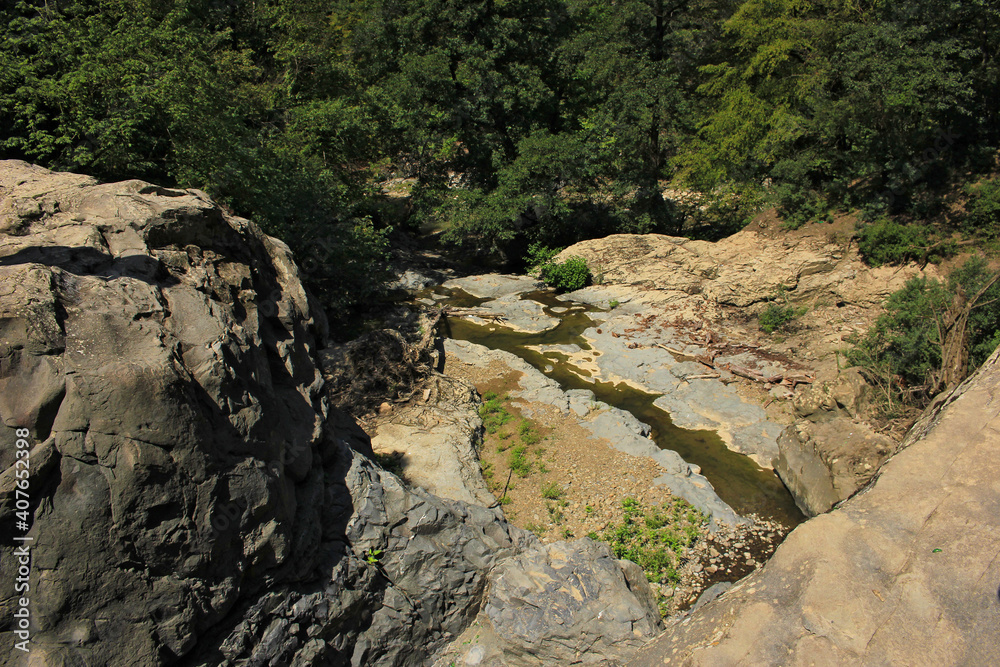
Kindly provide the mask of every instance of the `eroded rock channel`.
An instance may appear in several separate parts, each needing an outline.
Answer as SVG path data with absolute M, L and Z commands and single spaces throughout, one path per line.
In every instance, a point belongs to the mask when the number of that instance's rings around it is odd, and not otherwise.
M 697 368 L 676 360 L 665 350 L 607 345 L 621 336 L 604 323 L 610 315 L 621 321 L 640 311 L 621 304 L 609 311 L 533 288 L 494 300 L 469 294 L 461 286 L 475 286 L 476 278 L 459 280 L 435 292 L 438 304 L 475 304 L 504 317 L 504 324 L 477 319 L 449 318 L 447 330 L 449 337 L 515 355 L 570 392 L 590 392 L 591 396 L 570 393 L 583 403 L 595 400 L 631 414 L 649 429 L 650 438 L 660 449 L 675 453 L 708 480 L 719 498 L 740 516 L 752 514 L 792 528 L 804 519 L 791 496 L 771 469 L 761 467 L 749 456 L 732 450 L 714 430 L 681 428 L 674 423 L 669 408 L 694 416 L 699 409 L 717 416 L 719 427 L 738 434 L 740 441 L 765 457 L 778 455 L 774 444 L 783 427 L 767 421 L 758 407 L 743 402 L 735 392 L 725 392 L 725 386 L 684 392 L 703 402 L 700 406 L 683 405 L 680 399 L 656 392 L 662 388 L 674 389 L 687 375 L 699 375 Z M 692 504 L 712 514 L 714 504 L 702 495 L 678 493 Z M 716 506 L 713 510 L 732 522 L 735 517 Z M 687 381 L 708 385 L 712 377 Z M 477 354 L 466 347 L 464 357 Z M 689 423 L 697 423 L 698 416 L 688 417 Z

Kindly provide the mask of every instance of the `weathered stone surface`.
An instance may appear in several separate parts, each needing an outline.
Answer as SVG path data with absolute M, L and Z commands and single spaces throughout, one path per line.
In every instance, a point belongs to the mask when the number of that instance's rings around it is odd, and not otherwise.
M 895 450 L 896 446 L 890 439 L 874 432 L 863 422 L 842 417 L 813 424 L 803 420 L 787 427 L 777 441 L 780 453 L 774 464 L 774 469 L 791 493 L 800 509 L 809 517 L 828 511 L 837 503 L 847 499 L 870 480 L 879 468 Z
M 536 279 L 529 276 L 517 276 L 497 274 L 484 274 L 450 280 L 442 285 L 447 288 L 460 289 L 476 297 L 498 299 L 504 296 L 514 295 L 542 288 L 545 285 Z
M 496 500 L 487 487 L 482 477 L 476 445 L 482 438 L 482 421 L 478 413 L 478 395 L 471 383 L 446 376 L 434 376 L 423 393 L 406 404 L 397 407 L 377 421 L 371 443 L 375 453 L 398 457 L 402 474 L 409 484 L 420 487 L 439 497 L 486 506 L 493 505 Z
M 1000 526 L 1000 350 L 964 384 L 932 406 L 906 439 L 906 447 L 883 467 L 874 484 L 833 511 L 810 520 L 793 531 L 766 566 L 693 615 L 671 625 L 666 633 L 628 662 L 636 667 L 671 664 L 696 665 L 828 664 L 833 665 L 990 665 L 1000 663 L 996 625 L 1000 612 L 1000 549 L 996 539 Z
M 813 384 L 792 396 L 793 413 L 799 418 L 784 430 L 777 441 L 779 453 L 773 462 L 775 470 L 792 494 L 801 510 L 808 516 L 814 516 L 827 511 L 837 503 L 846 499 L 868 482 L 880 467 L 896 449 L 897 444 L 887 437 L 876 433 L 862 421 L 871 389 L 857 367 L 841 370 L 829 369 L 819 375 Z
M 869 268 L 858 262 L 856 250 L 846 250 L 838 244 L 822 241 L 792 246 L 767 241 L 748 229 L 714 243 L 655 234 L 637 235 L 620 234 L 578 243 L 564 250 L 554 261 L 562 261 L 571 256 L 582 256 L 591 268 L 602 272 L 605 285 L 623 285 L 702 296 L 707 303 L 743 307 L 762 302 L 773 296 L 780 286 L 792 291 L 796 299 L 822 297 L 864 306 L 879 306 L 890 293 L 901 287 L 907 278 L 916 273 L 915 267 L 908 267 L 901 271 L 894 267 Z
M 500 565 L 491 578 L 489 594 L 483 614 L 500 640 L 506 663 L 511 665 L 606 664 L 620 659 L 652 637 L 660 625 L 659 613 L 644 574 L 634 563 L 616 560 L 606 545 L 582 539 L 536 546 Z
M 830 377 L 818 376 L 812 385 L 796 394 L 791 402 L 796 416 L 813 421 L 822 421 L 838 417 L 863 418 L 871 389 L 858 368 L 848 368 L 838 372 Z
M 95 665 L 419 665 L 478 613 L 488 572 L 496 562 L 535 541 L 533 536 L 510 527 L 499 513 L 407 489 L 356 451 L 366 449 L 365 435 L 344 414 L 328 409 L 317 356 L 326 339 L 326 320 L 307 297 L 288 248 L 243 219 L 230 217 L 200 192 L 163 189 L 137 181 L 109 184 L 9 161 L 0 167 L 0 358 L 0 494 L 0 529 L 10 536 L 15 516 L 14 428 L 31 431 L 32 659 L 39 664 Z M 12 656 L 13 586 L 0 591 L 0 655 Z M 8 540 L 0 551 L 0 579 L 12 582 L 18 563 Z

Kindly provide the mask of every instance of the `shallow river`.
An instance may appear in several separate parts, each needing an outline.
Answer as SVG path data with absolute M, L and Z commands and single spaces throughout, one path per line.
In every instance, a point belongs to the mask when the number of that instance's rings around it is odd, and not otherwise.
M 763 469 L 747 456 L 731 451 L 714 431 L 681 429 L 673 424 L 668 413 L 652 404 L 659 394 L 646 393 L 624 383 L 600 382 L 587 377 L 587 372 L 567 363 L 569 357 L 556 351 L 543 353 L 528 348 L 533 346 L 574 344 L 585 350 L 592 349 L 581 334 L 587 329 L 598 325 L 588 314 L 598 310 L 584 304 L 559 300 L 550 292 L 535 292 L 521 296 L 543 304 L 545 314 L 561 319 L 555 328 L 537 334 L 517 332 L 496 324 L 480 325 L 461 318 L 447 318 L 446 333 L 450 337 L 513 353 L 558 382 L 565 389 L 589 389 L 600 401 L 630 412 L 640 420 L 652 427 L 652 436 L 659 447 L 676 451 L 687 461 L 699 466 L 720 497 L 739 514 L 753 513 L 792 527 L 805 520 L 788 491 L 773 471 Z M 460 291 L 439 289 L 438 294 L 447 294 L 449 298 L 439 303 L 473 308 L 488 300 L 477 298 Z M 570 308 L 569 312 L 552 312 L 551 307 Z

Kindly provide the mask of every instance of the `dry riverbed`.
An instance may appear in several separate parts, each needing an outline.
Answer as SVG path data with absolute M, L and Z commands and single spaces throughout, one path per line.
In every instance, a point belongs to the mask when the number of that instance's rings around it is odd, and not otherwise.
M 666 487 L 653 482 L 665 472 L 654 460 L 621 452 L 604 439 L 594 437 L 580 425 L 580 418 L 571 411 L 567 415 L 550 405 L 525 401 L 509 395 L 518 390 L 522 374 L 494 361 L 485 367 L 449 360 L 447 374 L 470 381 L 487 400 L 482 414 L 488 429 L 479 452 L 486 482 L 513 525 L 532 531 L 544 542 L 590 536 L 621 548 L 650 554 L 645 565 L 664 615 L 673 615 L 693 604 L 704 589 L 715 582 L 736 580 L 764 563 L 784 536 L 784 528 L 772 522 L 756 521 L 735 528 L 726 525 L 712 534 L 702 516 Z M 664 539 L 681 539 L 680 546 L 659 545 L 661 553 L 653 558 L 654 546 L 642 540 Z

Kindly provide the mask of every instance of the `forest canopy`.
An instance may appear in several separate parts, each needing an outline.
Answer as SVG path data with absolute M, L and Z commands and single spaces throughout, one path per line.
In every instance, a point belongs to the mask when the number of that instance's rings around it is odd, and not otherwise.
M 905 224 L 939 218 L 965 235 L 995 235 L 1000 218 L 996 157 L 1000 139 L 1000 7 L 990 0 L 864 0 L 261 0 L 251 3 L 210 0 L 19 0 L 0 8 L 0 155 L 110 179 L 135 178 L 202 189 L 312 257 L 306 268 L 315 287 L 335 310 L 363 301 L 378 291 L 390 223 L 444 228 L 444 239 L 474 255 L 518 262 L 532 242 L 558 245 L 615 232 L 659 232 L 716 238 L 739 229 L 763 203 L 774 204 L 789 224 L 825 219 L 832 210 L 856 210 L 867 220 L 896 215 Z M 381 191 L 388 178 L 410 178 L 412 203 L 405 221 L 388 216 Z M 968 215 L 948 216 L 947 195 L 959 191 L 969 197 Z

